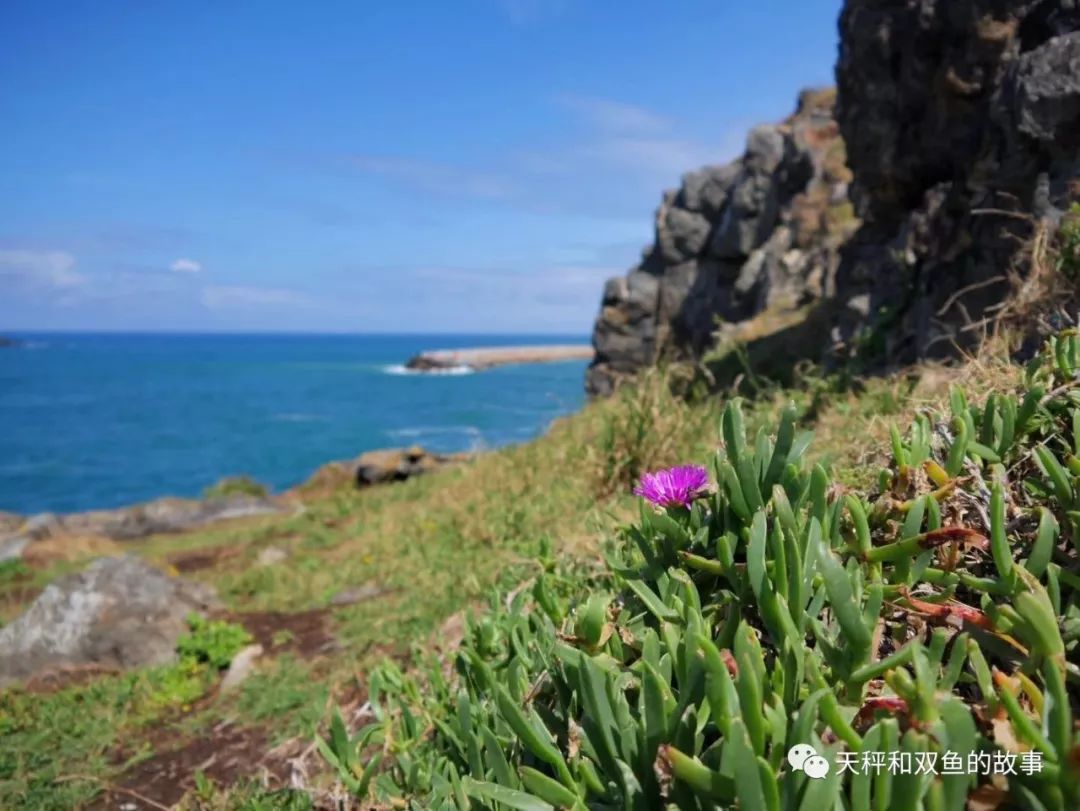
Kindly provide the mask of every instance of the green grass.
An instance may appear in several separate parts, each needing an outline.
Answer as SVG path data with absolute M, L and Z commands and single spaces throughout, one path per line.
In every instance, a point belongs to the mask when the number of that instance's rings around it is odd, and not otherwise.
M 21 559 L 15 558 L 0 562 L 0 583 L 8 583 L 26 579 L 32 576 L 32 569 Z
M 138 752 L 155 727 L 175 728 L 193 736 L 226 718 L 266 729 L 275 741 L 292 736 L 308 739 L 315 725 L 325 725 L 330 697 L 339 695 L 389 654 L 407 661 L 413 645 L 445 637 L 441 629 L 451 615 L 487 603 L 491 594 L 511 589 L 538 574 L 537 552 L 545 542 L 562 559 L 596 560 L 602 542 L 638 512 L 629 488 L 642 470 L 710 456 L 721 441 L 716 426 L 725 401 L 719 397 L 688 403 L 670 393 L 668 378 L 656 373 L 612 400 L 594 404 L 553 426 L 548 435 L 533 442 L 484 455 L 467 464 L 399 484 L 358 491 L 347 489 L 313 495 L 296 514 L 247 520 L 180 535 L 162 536 L 123 546 L 162 567 L 192 555 L 218 555 L 211 565 L 184 575 L 214 586 L 230 612 L 326 610 L 325 624 L 341 646 L 310 661 L 292 652 L 302 642 L 285 631 L 260 661 L 257 673 L 235 694 L 206 698 L 192 711 L 193 686 L 168 669 L 140 671 L 38 697 L 13 689 L 0 695 L 0 807 L 67 808 L 92 796 L 100 786 L 91 779 L 71 780 L 72 774 L 109 782 L 120 779 L 125 766 L 112 755 L 118 744 Z M 852 387 L 829 382 L 788 391 L 764 389 L 746 411 L 750 430 L 773 419 L 783 398 L 794 397 L 803 413 L 812 412 L 817 458 L 828 458 L 839 477 L 858 478 L 869 462 L 849 438 L 854 434 L 883 445 L 888 439 L 888 421 L 945 396 L 945 372 L 927 369 L 925 386 L 900 378 L 871 381 Z M 8 621 L 23 607 L 20 588 L 38 587 L 85 564 L 85 559 L 69 555 L 35 563 L 29 579 L 0 580 L 0 608 Z M 981 367 L 958 373 L 985 387 L 1009 385 L 1008 366 Z M 335 593 L 376 583 L 384 593 L 348 606 L 331 607 Z M 269 566 L 257 566 L 258 553 L 270 546 L 287 552 L 285 561 Z M 223 804 L 251 793 L 217 788 Z M 207 672 L 197 694 L 204 695 L 218 677 Z
M 1063 221 L 1058 234 L 1057 259 L 1058 270 L 1070 281 L 1074 283 L 1080 278 L 1080 203 L 1073 203 Z
M 298 660 L 291 655 L 283 655 L 242 684 L 234 705 L 237 714 L 245 723 L 269 725 L 273 744 L 297 737 L 311 738 L 325 714 L 330 694 L 330 686 L 310 665 Z
M 176 665 L 142 670 L 131 674 L 105 676 L 87 685 L 65 689 L 50 695 L 36 695 L 12 688 L 0 694 L 0 798 L 4 798 L 4 807 L 35 808 L 72 808 L 96 795 L 99 786 L 92 780 L 124 769 L 126 763 L 112 763 L 111 751 L 120 742 L 126 743 L 148 733 L 160 719 L 181 717 L 211 684 L 212 677 L 208 670 L 189 660 Z
M 175 664 L 145 669 L 127 674 L 105 676 L 89 684 L 61 690 L 50 695 L 36 695 L 16 688 L 0 692 L 0 795 L 17 799 L 22 807 L 72 807 L 96 794 L 97 786 L 85 777 L 101 777 L 126 765 L 110 763 L 109 751 L 126 736 L 136 736 L 164 717 L 182 716 L 212 687 L 218 673 L 251 638 L 244 629 L 230 623 L 190 617 L 191 631 L 178 640 L 178 660 Z

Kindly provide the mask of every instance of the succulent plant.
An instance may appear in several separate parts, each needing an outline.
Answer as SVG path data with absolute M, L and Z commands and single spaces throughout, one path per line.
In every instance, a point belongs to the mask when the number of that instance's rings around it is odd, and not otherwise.
M 320 748 L 351 792 L 395 807 L 465 809 L 813 809 L 965 809 L 975 796 L 987 807 L 1059 811 L 1080 808 L 1080 732 L 1078 726 L 1080 607 L 1080 338 L 1072 332 L 1054 336 L 1027 369 L 1022 390 L 973 405 L 956 389 L 949 414 L 920 413 L 906 434 L 893 429 L 890 462 L 880 473 L 876 492 L 861 493 L 839 486 L 824 467 L 806 463 L 810 435 L 797 431 L 795 407 L 785 408 L 775 432 L 747 436 L 738 400 L 728 404 L 719 427 L 724 445 L 713 461 L 715 485 L 707 492 L 695 482 L 694 499 L 654 499 L 606 550 L 606 567 L 600 572 L 542 557 L 545 569 L 532 585 L 469 626 L 448 678 L 437 662 L 407 674 L 389 663 L 370 676 L 370 701 L 377 720 L 351 737 L 338 719 Z M 826 771 L 787 757 L 794 751 L 825 759 Z

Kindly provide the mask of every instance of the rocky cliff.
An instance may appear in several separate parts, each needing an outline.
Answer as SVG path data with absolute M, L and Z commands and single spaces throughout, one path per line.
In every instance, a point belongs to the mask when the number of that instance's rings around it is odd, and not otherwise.
M 804 91 L 794 115 L 778 125 L 759 127 L 750 133 L 744 155 L 728 165 L 702 168 L 685 176 L 679 189 L 666 192 L 656 215 L 655 241 L 629 275 L 608 280 L 593 338 L 596 355 L 587 375 L 587 390 L 594 395 L 609 394 L 619 379 L 663 358 L 697 357 L 712 344 L 717 330 L 748 321 L 761 312 L 795 311 L 831 292 L 839 260 L 839 248 L 857 225 L 848 198 L 849 171 L 845 164 L 845 151 L 833 113 L 835 94 L 832 90 Z
M 850 192 L 865 224 L 845 251 L 838 279 L 837 337 L 850 349 L 870 343 L 889 360 L 900 362 L 949 353 L 978 339 L 1010 298 L 1040 269 L 1038 251 L 1077 195 L 1080 172 L 1080 4 L 1075 0 L 927 0 L 900 2 L 847 0 L 840 20 L 841 46 L 837 72 L 839 91 L 838 117 L 855 177 Z
M 1014 293 L 1022 289 L 1040 265 L 1039 252 L 1080 189 L 1080 0 L 847 0 L 841 16 L 837 92 L 804 92 L 795 115 L 781 124 L 752 131 L 744 157 L 723 167 L 708 167 L 685 176 L 681 188 L 665 195 L 657 215 L 655 242 L 628 276 L 608 281 L 594 332 L 595 359 L 586 379 L 590 394 L 606 394 L 624 376 L 664 357 L 696 357 L 723 336 L 756 337 L 800 320 L 789 316 L 812 309 L 828 328 L 809 341 L 800 333 L 784 350 L 813 360 L 859 352 L 897 363 L 947 353 L 978 339 Z

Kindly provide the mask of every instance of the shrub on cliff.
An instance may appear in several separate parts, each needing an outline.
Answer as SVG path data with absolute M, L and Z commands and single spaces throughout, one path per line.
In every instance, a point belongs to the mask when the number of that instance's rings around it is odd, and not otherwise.
M 1058 270 L 1066 276 L 1069 281 L 1075 283 L 1080 282 L 1080 203 L 1074 203 L 1065 217 L 1060 228 L 1058 236 L 1059 245 L 1057 250 Z
M 203 497 L 207 500 L 223 500 L 235 496 L 245 495 L 260 498 L 268 498 L 269 492 L 267 487 L 250 476 L 242 475 L 225 478 L 204 490 Z
M 177 645 L 177 651 L 182 659 L 189 659 L 217 670 L 225 669 L 239 651 L 253 639 L 246 629 L 239 625 L 221 620 L 208 620 L 194 613 L 187 619 L 191 632 L 179 638 Z
M 975 795 L 987 806 L 1066 810 L 1080 806 L 1077 649 L 1080 642 L 1080 432 L 1080 337 L 1070 333 L 1053 339 L 1027 370 L 1022 390 L 975 405 L 954 390 L 950 414 L 920 413 L 906 435 L 892 431 L 891 458 L 872 493 L 838 487 L 824 468 L 804 462 L 809 437 L 796 431 L 794 409 L 785 410 L 776 434 L 746 437 L 737 401 L 722 416 L 723 447 L 714 461 L 715 488 L 705 493 L 694 470 L 642 483 L 641 493 L 652 502 L 609 548 L 605 571 L 584 575 L 546 560 L 533 585 L 470 626 L 449 679 L 439 666 L 411 677 L 389 664 L 370 678 L 370 701 L 377 720 L 351 739 L 339 718 L 321 749 L 350 789 L 402 808 L 548 808 L 963 809 Z
M 595 493 L 602 497 L 618 492 L 628 492 L 649 465 L 675 464 L 682 439 L 688 435 L 704 433 L 705 421 L 710 416 L 708 411 L 694 407 L 685 382 L 670 369 L 659 367 L 643 372 L 632 386 L 624 386 L 615 394 L 614 403 L 603 407 L 599 433 L 591 452 L 592 479 Z

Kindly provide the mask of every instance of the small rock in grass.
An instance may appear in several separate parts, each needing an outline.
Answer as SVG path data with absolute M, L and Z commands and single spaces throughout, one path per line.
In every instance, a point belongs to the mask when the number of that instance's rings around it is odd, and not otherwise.
M 227 692 L 233 690 L 249 677 L 254 670 L 256 661 L 264 652 L 262 645 L 258 644 L 252 644 L 239 651 L 232 659 L 221 685 L 221 692 Z
M 256 561 L 257 565 L 264 567 L 274 565 L 287 559 L 288 553 L 283 549 L 276 547 L 269 547 L 260 551 Z
M 11 560 L 21 559 L 25 548 L 30 544 L 31 538 L 25 535 L 16 535 L 5 538 L 0 538 L 0 562 L 5 562 Z

